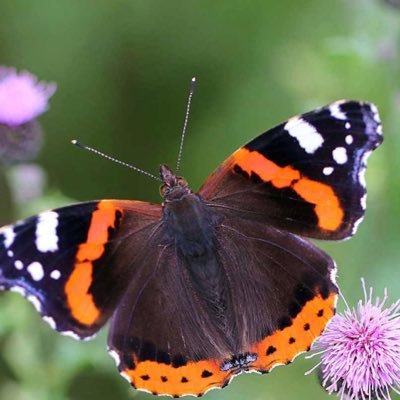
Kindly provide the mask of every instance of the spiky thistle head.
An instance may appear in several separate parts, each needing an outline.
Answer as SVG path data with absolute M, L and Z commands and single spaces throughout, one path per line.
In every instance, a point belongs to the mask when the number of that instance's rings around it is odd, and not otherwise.
M 387 297 L 386 289 L 383 299 L 373 297 L 373 291 L 371 287 L 368 292 L 362 279 L 364 299 L 359 301 L 356 308 L 351 308 L 346 304 L 347 308 L 344 313 L 336 315 L 316 343 L 313 349 L 318 351 L 310 357 L 321 354 L 321 362 L 310 371 L 320 367 L 321 382 L 329 394 L 336 393 L 341 399 L 352 400 L 368 400 L 372 399 L 389 400 L 391 391 L 399 392 L 400 388 L 400 300 L 386 307 Z

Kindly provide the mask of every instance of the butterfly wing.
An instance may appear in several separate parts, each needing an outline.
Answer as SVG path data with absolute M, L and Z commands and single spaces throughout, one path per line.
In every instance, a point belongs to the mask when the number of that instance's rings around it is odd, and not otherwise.
M 228 378 L 228 373 L 220 370 L 219 366 L 222 360 L 221 352 L 227 351 L 225 336 L 210 322 L 210 316 L 203 306 L 201 297 L 197 295 L 192 281 L 182 259 L 177 253 L 174 243 L 163 244 L 163 238 L 168 236 L 161 234 L 149 247 L 149 252 L 142 269 L 143 275 L 140 280 L 133 280 L 112 319 L 108 342 L 110 354 L 115 358 L 120 372 L 136 389 L 147 391 L 153 394 L 179 396 L 188 394 L 199 395 L 211 387 L 220 386 Z M 213 379 L 205 379 L 206 375 L 213 375 Z
M 226 270 L 230 270 L 230 290 L 232 294 L 235 322 L 241 335 L 241 355 L 236 355 L 236 362 L 248 359 L 243 368 L 247 371 L 268 372 L 275 366 L 289 363 L 299 354 L 309 350 L 314 340 L 320 335 L 335 312 L 337 289 L 335 280 L 336 268 L 334 261 L 326 254 L 306 239 L 256 221 L 247 221 L 237 217 L 236 213 L 226 209 L 223 213 L 223 221 L 218 228 L 217 238 L 221 262 Z M 222 366 L 226 369 L 234 367 L 234 362 L 230 361 Z
M 241 217 L 261 221 L 297 234 L 320 239 L 342 239 L 352 235 L 355 231 L 365 212 L 366 201 L 365 172 L 367 157 L 383 141 L 380 120 L 376 107 L 372 104 L 354 101 L 340 101 L 327 106 L 293 118 L 259 136 L 238 150 L 221 165 L 208 179 L 198 193 L 204 198 L 213 203 L 215 207 L 227 207 L 238 212 Z
M 93 202 L 83 203 L 45 212 L 16 224 L 4 227 L 0 231 L 0 289 L 18 292 L 30 300 L 48 323 L 59 332 L 81 339 L 88 338 L 97 332 L 108 320 L 126 289 L 128 283 L 136 272 L 135 266 L 140 264 L 137 260 L 144 256 L 143 249 L 144 238 L 150 237 L 153 231 L 157 229 L 162 207 L 141 202 L 127 201 L 102 200 Z M 130 247 L 123 245 L 128 238 Z
M 217 210 L 219 224 L 215 228 L 215 253 L 203 264 L 191 259 L 189 268 L 173 242 L 162 242 L 169 235 L 161 234 L 161 239 L 156 238 L 142 271 L 146 271 L 142 279 L 133 281 L 112 318 L 109 340 L 109 347 L 121 373 L 135 388 L 160 395 L 183 396 L 189 394 L 199 396 L 211 389 L 227 385 L 232 377 L 244 371 L 267 372 L 275 366 L 290 362 L 296 354 L 308 349 L 333 315 L 337 290 L 333 280 L 335 269 L 333 261 L 324 253 L 306 240 L 255 221 L 245 221 L 229 210 Z M 225 279 L 199 274 L 196 281 L 189 272 L 191 266 L 212 270 L 210 264 L 215 262 Z M 218 304 L 207 302 L 206 298 L 211 293 L 220 293 Z M 208 290 L 197 290 L 204 283 Z

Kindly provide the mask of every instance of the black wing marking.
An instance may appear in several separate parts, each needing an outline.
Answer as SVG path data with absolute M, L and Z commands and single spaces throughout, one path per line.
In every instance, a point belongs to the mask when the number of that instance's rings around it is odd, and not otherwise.
M 237 210 L 243 217 L 264 222 L 285 230 L 306 236 L 322 239 L 341 239 L 351 236 L 355 231 L 365 212 L 366 202 L 366 188 L 364 175 L 368 156 L 383 140 L 379 117 L 376 107 L 372 104 L 353 101 L 341 101 L 291 119 L 259 136 L 237 151 L 210 176 L 199 192 L 203 198 L 218 205 Z
M 103 200 L 74 205 L 45 212 L 16 224 L 4 227 L 0 231 L 0 285 L 2 289 L 18 292 L 30 300 L 48 323 L 56 330 L 76 338 L 88 338 L 99 330 L 110 317 L 136 270 L 135 260 L 141 253 L 146 240 L 158 226 L 161 207 L 139 202 Z

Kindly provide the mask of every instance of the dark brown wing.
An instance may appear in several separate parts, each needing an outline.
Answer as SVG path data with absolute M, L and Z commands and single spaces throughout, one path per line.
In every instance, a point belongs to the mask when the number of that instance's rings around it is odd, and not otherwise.
M 223 220 L 217 230 L 218 245 L 221 263 L 229 274 L 229 285 L 232 296 L 238 336 L 242 353 L 256 352 L 257 360 L 249 365 L 249 369 L 269 370 L 275 363 L 287 363 L 300 351 L 307 351 L 313 340 L 318 337 L 329 319 L 333 316 L 337 290 L 335 283 L 335 264 L 330 257 L 307 240 L 287 232 L 253 221 L 247 221 L 237 217 L 236 213 L 226 210 Z M 282 341 L 278 348 L 275 344 L 274 356 L 263 343 L 277 343 Z M 289 346 L 290 337 L 295 345 Z M 270 355 L 267 363 L 264 357 Z M 258 343 L 262 348 L 258 349 Z
M 78 204 L 45 212 L 16 224 L 4 227 L 0 231 L 0 289 L 18 292 L 30 300 L 41 314 L 44 320 L 59 332 L 81 339 L 88 338 L 94 334 L 107 322 L 124 293 L 129 282 L 138 273 L 136 259 L 141 258 L 145 243 L 157 229 L 160 222 L 161 206 L 147 203 L 132 201 L 104 200 Z
M 376 107 L 371 104 L 353 101 L 341 101 L 303 115 L 295 117 L 259 136 L 238 150 L 219 167 L 208 179 L 198 193 L 205 199 L 236 211 L 243 218 L 261 221 L 285 230 L 305 236 L 321 239 L 343 239 L 354 233 L 365 212 L 366 192 L 364 175 L 367 157 L 382 141 L 381 125 Z
M 218 368 L 224 357 L 220 355 L 229 353 L 225 337 L 211 321 L 213 317 L 204 307 L 203 299 L 197 295 L 183 260 L 178 256 L 174 243 L 163 243 L 167 235 L 161 234 L 147 245 L 147 256 L 142 259 L 141 276 L 132 282 L 113 317 L 108 341 L 110 352 L 116 360 L 121 374 L 127 378 L 135 388 L 157 394 L 183 395 L 188 394 L 198 395 L 213 386 L 219 385 L 226 380 L 228 374 Z M 211 371 L 215 378 L 206 380 L 201 377 Z
M 228 210 L 222 213 L 217 209 L 219 223 L 215 228 L 215 256 L 208 258 L 204 265 L 191 261 L 191 268 L 194 264 L 205 269 L 220 268 L 226 279 L 208 282 L 209 292 L 198 291 L 197 286 L 202 282 L 195 282 L 189 273 L 186 262 L 176 251 L 174 243 L 163 242 L 168 235 L 161 233 L 148 248 L 147 255 L 140 270 L 145 273 L 132 283 L 113 317 L 109 340 L 110 351 L 117 361 L 120 372 L 135 388 L 157 394 L 180 396 L 188 394 L 200 395 L 212 388 L 225 386 L 233 376 L 243 371 L 255 370 L 264 372 L 279 364 L 289 362 L 297 354 L 308 349 L 315 338 L 319 335 L 333 314 L 336 297 L 336 288 L 331 278 L 334 274 L 334 265 L 332 260 L 308 241 L 253 221 L 244 221 Z M 223 293 L 219 309 L 223 314 L 219 320 L 215 320 L 215 311 L 205 299 L 211 292 Z M 225 331 L 221 332 L 221 324 L 225 326 Z M 216 262 L 217 266 L 207 265 Z

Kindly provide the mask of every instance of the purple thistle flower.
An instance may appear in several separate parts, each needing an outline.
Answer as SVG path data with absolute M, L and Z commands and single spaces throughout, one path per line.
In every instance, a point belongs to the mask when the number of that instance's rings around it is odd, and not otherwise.
M 322 384 L 329 394 L 336 393 L 341 399 L 356 400 L 377 399 L 391 400 L 390 394 L 392 390 L 399 394 L 400 384 L 400 299 L 386 308 L 387 294 L 385 289 L 383 300 L 377 298 L 373 301 L 373 292 L 372 288 L 367 292 L 363 278 L 364 301 L 360 300 L 356 308 L 350 309 L 346 302 L 347 308 L 344 313 L 336 315 L 316 343 L 314 349 L 319 351 L 311 356 L 321 355 L 321 362 L 307 373 L 309 373 L 319 367 L 322 379 Z
M 0 161 L 6 164 L 30 160 L 36 157 L 42 145 L 42 130 L 40 125 L 36 118 L 48 109 L 48 100 L 54 93 L 56 89 L 56 85 L 52 83 L 39 82 L 35 76 L 26 71 L 18 73 L 14 68 L 0 67 Z
M 54 93 L 56 89 L 56 85 L 52 83 L 39 82 L 35 76 L 25 71 L 19 73 L 13 68 L 0 67 L 0 123 L 13 127 L 21 125 L 33 120 L 48 109 L 48 100 Z

